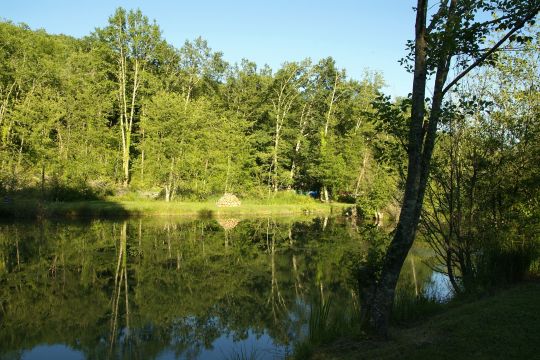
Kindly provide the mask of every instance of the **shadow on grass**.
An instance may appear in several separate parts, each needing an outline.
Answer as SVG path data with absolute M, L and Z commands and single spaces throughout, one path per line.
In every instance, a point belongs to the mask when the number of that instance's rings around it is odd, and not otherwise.
M 82 219 L 105 218 L 119 219 L 140 216 L 140 212 L 125 209 L 121 204 L 113 201 L 106 200 L 104 196 L 85 188 L 81 189 L 73 188 L 61 188 L 57 185 L 54 189 L 50 189 L 43 193 L 35 188 L 30 188 L 24 189 L 8 194 L 3 194 L 0 198 L 0 219 L 23 219 L 32 220 L 56 218 L 75 219 Z

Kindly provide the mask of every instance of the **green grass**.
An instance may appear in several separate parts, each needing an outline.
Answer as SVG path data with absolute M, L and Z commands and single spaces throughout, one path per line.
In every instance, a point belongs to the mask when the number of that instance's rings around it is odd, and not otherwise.
M 218 207 L 215 202 L 172 202 L 168 203 L 160 201 L 146 201 L 128 202 L 120 201 L 119 204 L 125 209 L 130 212 L 134 212 L 146 215 L 198 215 L 204 212 L 210 212 L 217 215 L 252 215 L 250 214 L 265 215 L 310 214 L 310 213 L 329 214 L 333 211 L 338 211 L 343 206 L 340 204 L 326 204 L 315 202 L 301 204 L 295 203 L 276 203 L 252 202 L 248 201 L 243 201 L 239 207 L 222 208 Z
M 372 340 L 342 341 L 318 350 L 313 359 L 529 359 L 540 358 L 540 282 L 532 282 L 515 286 L 489 297 L 466 303 L 452 304 L 442 313 L 407 328 L 394 328 L 391 332 L 391 340 L 385 342 Z
M 40 218 L 118 218 L 148 216 L 197 216 L 202 217 L 223 216 L 247 216 L 252 215 L 267 216 L 313 214 L 322 215 L 341 214 L 341 210 L 346 204 L 335 203 L 331 204 L 326 204 L 311 200 L 301 203 L 296 202 L 287 203 L 281 200 L 276 203 L 272 200 L 264 201 L 243 201 L 241 206 L 230 208 L 218 208 L 215 201 L 201 202 L 167 202 L 156 200 L 125 200 L 112 198 L 105 201 L 53 202 L 42 202 L 35 200 L 14 200 L 11 204 L 0 203 L 0 219 L 17 218 L 35 219 Z
M 435 297 L 430 297 L 424 294 L 415 295 L 412 291 L 407 291 L 408 289 L 396 292 L 392 311 L 391 322 L 394 324 L 401 325 L 408 324 L 412 321 L 418 321 L 442 311 L 446 305 L 445 303 L 438 301 Z

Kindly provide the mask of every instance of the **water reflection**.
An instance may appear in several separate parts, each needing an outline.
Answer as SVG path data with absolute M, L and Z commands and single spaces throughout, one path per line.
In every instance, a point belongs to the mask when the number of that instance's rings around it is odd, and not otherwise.
M 41 345 L 36 347 L 29 351 L 25 351 L 22 355 L 22 359 L 27 360 L 42 360 L 46 358 L 58 360 L 67 360 L 84 359 L 84 355 L 82 352 L 74 350 L 64 345 Z
M 44 222 L 37 224 L 0 224 L 0 358 L 174 359 L 195 359 L 230 358 L 242 354 L 263 359 L 282 358 L 292 351 L 293 342 L 305 333 L 311 304 L 331 298 L 336 306 L 347 307 L 355 298 L 343 259 L 346 254 L 365 250 L 366 245 L 358 225 L 336 218 L 268 219 L 169 220 L 149 219 L 118 222 L 104 221 L 81 223 Z M 402 288 L 413 286 L 416 292 L 429 290 L 432 274 L 422 261 L 426 256 L 420 252 L 413 254 L 403 272 Z

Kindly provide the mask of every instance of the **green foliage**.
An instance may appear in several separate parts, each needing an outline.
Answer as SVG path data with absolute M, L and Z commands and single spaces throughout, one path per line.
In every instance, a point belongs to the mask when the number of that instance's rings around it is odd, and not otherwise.
M 59 200 L 91 199 L 111 191 L 120 194 L 159 193 L 161 198 L 202 201 L 218 197 L 226 191 L 245 197 L 263 198 L 283 190 L 317 191 L 333 200 L 347 193 L 356 198 L 385 182 L 377 172 L 373 157 L 358 155 L 372 153 L 371 144 L 366 139 L 374 131 L 367 119 L 373 111 L 372 102 L 383 83 L 380 74 L 368 73 L 360 81 L 349 79 L 344 69 L 339 69 L 331 57 L 314 64 L 309 60 L 286 63 L 275 71 L 244 59 L 238 64 L 229 64 L 201 38 L 186 42 L 179 50 L 163 40 L 158 26 L 137 10 L 118 8 L 104 27 L 81 39 L 50 35 L 6 22 L 0 23 L 0 104 L 0 192 L 12 194 L 22 190 L 36 189 L 42 198 L 46 192 Z M 63 189 L 78 189 L 79 195 Z
M 492 288 L 500 286 L 505 286 L 525 280 L 533 269 L 534 262 L 540 260 L 540 247 L 538 242 L 534 242 L 516 243 L 508 242 L 505 244 L 499 244 L 487 245 L 482 247 L 482 252 L 477 255 L 475 261 L 475 275 L 473 280 L 478 288 Z
M 424 212 L 422 230 L 439 256 L 439 264 L 456 280 L 452 282 L 456 292 L 474 292 L 522 280 L 538 257 L 538 230 L 540 226 L 537 215 L 539 211 L 540 182 L 538 178 L 538 138 L 540 127 L 538 108 L 538 92 L 530 86 L 539 79 L 538 52 L 538 33 L 535 40 L 524 45 L 520 55 L 501 54 L 490 68 L 480 71 L 474 79 L 470 79 L 467 87 L 457 89 L 454 93 L 456 100 L 452 103 L 447 104 L 442 115 L 443 123 L 439 146 L 434 155 L 431 184 L 427 195 L 428 205 Z
M 444 307 L 444 303 L 442 301 L 424 293 L 415 294 L 414 289 L 410 288 L 404 289 L 402 288 L 397 291 L 395 296 L 391 316 L 391 321 L 397 325 L 406 325 L 429 317 L 439 312 L 441 312 Z

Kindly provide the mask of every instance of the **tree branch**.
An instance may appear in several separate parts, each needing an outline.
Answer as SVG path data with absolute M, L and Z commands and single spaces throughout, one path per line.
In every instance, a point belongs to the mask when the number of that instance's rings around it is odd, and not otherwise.
M 458 82 L 472 70 L 477 67 L 491 55 L 500 48 L 502 44 L 516 32 L 522 28 L 527 22 L 531 20 L 537 15 L 540 10 L 540 7 L 537 7 L 529 14 L 524 18 L 515 24 L 513 28 L 488 51 L 462 72 L 444 88 L 442 94 L 444 95 L 453 86 Z

